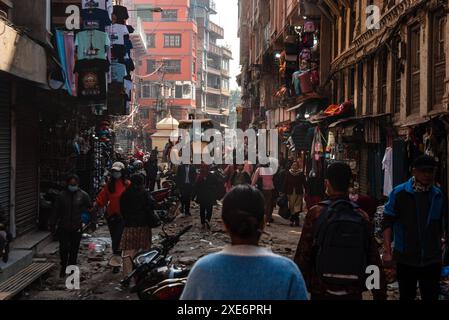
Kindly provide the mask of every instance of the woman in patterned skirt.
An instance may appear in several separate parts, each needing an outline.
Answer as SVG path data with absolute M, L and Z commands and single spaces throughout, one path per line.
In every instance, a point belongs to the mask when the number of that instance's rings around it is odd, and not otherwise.
M 151 249 L 152 231 L 150 227 L 151 223 L 151 218 L 154 213 L 154 203 L 149 193 L 145 189 L 144 182 L 144 177 L 139 174 L 131 176 L 131 186 L 128 190 L 124 192 L 120 200 L 121 212 L 125 221 L 125 229 L 121 241 L 121 250 L 123 250 L 123 272 L 126 277 L 132 270 L 132 260 L 138 251 L 145 250 Z

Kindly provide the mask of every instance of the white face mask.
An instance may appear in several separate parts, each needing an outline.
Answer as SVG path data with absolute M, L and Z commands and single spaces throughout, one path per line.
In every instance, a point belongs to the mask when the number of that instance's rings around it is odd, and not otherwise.
M 77 192 L 79 190 L 79 186 L 77 185 L 69 185 L 68 188 L 69 191 L 72 192 Z

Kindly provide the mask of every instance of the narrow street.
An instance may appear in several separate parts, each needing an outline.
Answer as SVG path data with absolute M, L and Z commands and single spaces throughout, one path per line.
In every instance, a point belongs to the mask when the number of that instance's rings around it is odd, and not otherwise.
M 66 290 L 65 280 L 58 277 L 59 271 L 57 267 L 51 272 L 24 292 L 20 298 L 22 300 L 138 300 L 137 296 L 121 289 L 118 283 L 123 279 L 122 274 L 113 274 L 108 263 L 111 253 L 110 245 L 105 253 L 92 258 L 88 258 L 88 250 L 86 245 L 82 245 L 79 258 L 79 263 L 81 274 L 80 290 Z M 199 208 L 192 208 L 192 217 L 178 217 L 175 222 L 166 227 L 167 234 L 174 234 L 186 226 L 193 225 L 193 229 L 183 236 L 178 244 L 171 252 L 174 263 L 191 267 L 202 256 L 219 251 L 231 241 L 224 230 L 220 215 L 221 207 L 217 205 L 214 209 L 211 231 L 202 231 L 199 221 Z M 265 229 L 266 233 L 261 237 L 261 245 L 272 249 L 273 252 L 284 256 L 293 259 L 301 233 L 300 228 L 290 226 L 290 222 L 274 214 L 275 223 Z M 110 239 L 107 226 L 103 225 L 95 233 L 91 234 L 92 238 Z M 59 261 L 58 252 L 37 256 L 58 266 Z M 397 284 L 389 285 L 388 295 L 390 300 L 397 300 L 398 296 Z M 161 228 L 153 230 L 153 241 L 157 245 Z M 364 299 L 372 300 L 371 294 L 366 293 Z
M 58 277 L 60 271 L 57 267 L 44 278 L 33 285 L 22 295 L 21 299 L 29 300 L 136 300 L 137 296 L 124 291 L 119 287 L 119 283 L 122 278 L 122 274 L 113 274 L 107 263 L 111 253 L 109 247 L 105 253 L 93 259 L 88 259 L 88 247 L 82 245 L 79 258 L 79 263 L 81 274 L 80 291 L 70 291 L 66 289 L 65 280 Z M 199 208 L 192 209 L 192 217 L 178 217 L 176 221 L 166 228 L 168 234 L 174 233 L 189 225 L 194 225 L 193 229 L 184 236 L 178 244 L 171 252 L 175 263 L 191 267 L 199 258 L 207 254 L 219 251 L 229 242 L 229 238 L 225 233 L 220 215 L 220 207 L 216 206 L 214 213 L 211 231 L 202 231 L 199 219 Z M 272 248 L 273 252 L 292 258 L 294 254 L 300 235 L 300 229 L 290 227 L 289 222 L 275 214 L 275 223 L 265 229 L 270 235 L 263 235 L 261 242 L 263 246 Z M 91 236 L 95 238 L 109 238 L 107 226 L 103 225 Z M 38 257 L 58 265 L 59 261 L 58 252 L 47 255 L 39 255 Z M 153 242 L 158 243 L 160 229 L 154 229 L 153 234 Z

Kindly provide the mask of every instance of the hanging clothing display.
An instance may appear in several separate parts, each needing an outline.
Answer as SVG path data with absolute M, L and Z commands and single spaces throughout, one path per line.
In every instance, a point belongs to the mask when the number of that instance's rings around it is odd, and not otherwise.
M 109 69 L 109 63 L 105 60 L 97 59 L 92 60 L 81 60 L 76 63 L 74 72 L 78 74 L 78 96 L 82 98 L 94 100 L 106 100 L 106 95 L 107 89 L 106 74 Z
M 390 147 L 388 147 L 385 152 L 385 154 L 382 163 L 382 168 L 384 171 L 384 178 L 383 195 L 388 197 L 392 191 L 393 189 L 393 149 Z
M 91 30 L 93 29 L 105 32 L 106 28 L 112 24 L 108 11 L 100 9 L 84 9 L 81 11 L 82 23 L 82 28 L 85 30 Z
M 110 38 L 111 45 L 124 45 L 125 43 L 125 37 L 129 37 L 129 32 L 127 26 L 122 24 L 121 24 L 116 23 L 111 26 L 107 28 L 108 33 Z
M 113 62 L 111 65 L 111 70 L 112 80 L 113 84 L 114 82 L 119 83 L 123 83 L 125 78 L 127 74 L 126 66 L 124 64 Z
M 73 32 L 64 31 L 60 30 L 56 30 L 55 39 L 56 37 L 56 43 L 58 54 L 65 77 L 64 89 L 70 94 L 68 95 L 76 96 L 76 89 L 75 76 L 73 72 L 75 61 L 75 41 Z
M 91 59 L 98 59 L 107 60 L 107 52 L 110 45 L 110 41 L 108 35 L 104 32 L 96 30 L 89 30 L 80 32 L 76 35 L 75 44 L 77 51 L 77 56 L 78 60 Z
M 133 86 L 133 82 L 129 80 L 124 80 L 124 84 L 125 92 L 127 96 L 127 100 L 130 101 L 131 101 L 131 97 Z

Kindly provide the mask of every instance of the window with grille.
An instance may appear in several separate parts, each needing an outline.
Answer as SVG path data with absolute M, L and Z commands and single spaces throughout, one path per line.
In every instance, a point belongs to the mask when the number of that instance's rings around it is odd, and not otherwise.
M 155 48 L 156 46 L 155 39 L 156 41 L 155 34 L 147 34 L 147 46 L 150 48 Z
M 173 74 L 177 74 L 181 73 L 181 60 L 168 60 L 164 62 L 165 68 L 165 72 L 168 73 Z
M 141 87 L 141 98 L 146 99 L 157 99 L 159 95 L 160 89 L 160 87 L 152 82 L 142 82 Z
M 446 17 L 440 13 L 436 13 L 433 17 L 431 34 L 432 40 L 431 50 L 432 54 L 432 74 L 431 79 L 432 97 L 432 101 L 431 105 L 433 110 L 441 109 L 445 90 L 446 66 L 445 47 L 444 49 L 445 43 Z
M 164 47 L 169 48 L 177 48 L 181 47 L 181 34 L 165 34 L 164 37 Z
M 379 66 L 379 96 L 378 113 L 382 114 L 386 112 L 387 98 L 387 84 L 388 62 L 388 52 L 385 48 L 380 55 Z
M 420 107 L 420 44 L 421 34 L 420 25 L 414 25 L 409 30 L 409 39 L 408 43 L 409 49 L 409 66 L 408 71 L 409 91 L 408 98 L 409 96 L 408 107 L 408 115 L 412 114 L 419 113 Z
M 400 113 L 401 101 L 401 62 L 399 58 L 399 53 L 401 44 L 401 40 L 402 39 L 398 38 L 394 40 L 393 45 L 394 54 L 392 55 L 393 61 L 393 69 L 392 67 L 393 75 L 393 85 L 392 83 L 393 89 L 393 97 L 392 101 L 393 105 L 393 110 L 394 114 Z
M 367 76 L 368 80 L 367 87 L 367 99 L 366 114 L 369 115 L 373 114 L 374 92 L 374 60 L 375 59 L 371 58 L 368 63 L 367 66 Z
M 364 82 L 363 69 L 364 71 L 363 63 L 359 63 L 357 69 L 358 78 L 357 79 L 357 94 L 358 98 L 357 109 L 357 114 L 358 116 L 362 115 L 363 105 L 364 91 Z
M 178 10 L 164 10 L 161 15 L 162 15 L 162 21 L 177 21 L 178 17 Z
M 354 101 L 355 87 L 355 68 L 354 66 L 350 68 L 349 73 L 349 85 L 348 83 L 349 89 L 349 100 Z

